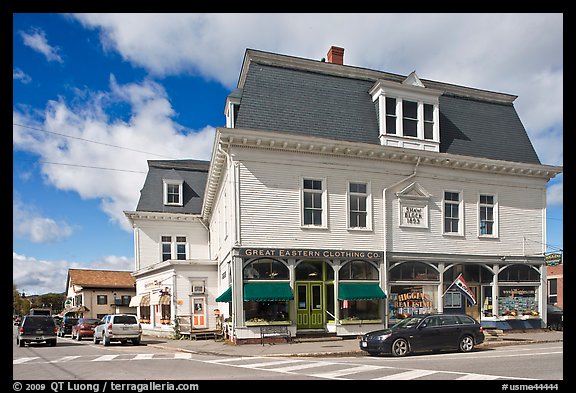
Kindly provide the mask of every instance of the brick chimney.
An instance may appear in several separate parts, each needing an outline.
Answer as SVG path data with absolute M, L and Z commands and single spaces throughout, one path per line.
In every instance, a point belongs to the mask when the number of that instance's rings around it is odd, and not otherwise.
M 334 64 L 343 65 L 344 48 L 333 46 L 331 46 L 327 54 L 327 61 Z

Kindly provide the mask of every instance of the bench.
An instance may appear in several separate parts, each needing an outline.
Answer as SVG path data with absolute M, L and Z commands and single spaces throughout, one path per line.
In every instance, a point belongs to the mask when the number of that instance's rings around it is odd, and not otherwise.
M 287 325 L 274 325 L 272 326 L 261 326 L 260 329 L 261 340 L 261 344 L 264 345 L 264 339 L 266 336 L 271 337 L 282 337 L 286 338 L 287 342 L 292 343 L 291 335 Z

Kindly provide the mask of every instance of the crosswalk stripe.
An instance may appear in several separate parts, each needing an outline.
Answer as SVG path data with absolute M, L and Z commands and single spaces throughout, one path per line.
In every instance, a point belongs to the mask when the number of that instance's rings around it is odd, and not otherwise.
M 374 380 L 409 380 L 437 373 L 437 371 L 427 370 L 412 370 L 408 371 L 394 374 L 378 378 L 374 378 Z
M 347 368 L 323 373 L 312 374 L 311 376 L 319 377 L 324 378 L 334 378 L 346 375 L 358 373 L 368 371 L 372 371 L 376 369 L 380 369 L 380 366 L 365 365 L 363 366 L 359 366 L 351 368 Z
M 277 368 L 272 369 L 272 371 L 281 372 L 287 372 L 305 369 L 307 368 L 322 367 L 327 365 L 326 363 L 320 362 L 313 362 L 311 363 L 306 363 L 298 365 L 289 366 Z
M 150 354 L 138 354 L 131 360 L 147 360 L 152 359 L 154 355 L 153 353 L 148 353 Z
M 51 363 L 57 363 L 68 362 L 72 360 L 76 359 L 80 357 L 79 355 L 74 355 L 76 356 L 65 356 L 57 360 L 51 361 Z
M 459 380 L 493 380 L 501 377 L 496 376 L 488 375 L 474 374 L 466 374 L 456 379 Z
M 264 366 L 268 366 L 286 364 L 298 362 L 302 362 L 299 360 L 280 360 L 278 361 L 272 361 L 257 363 L 243 365 L 243 367 L 252 368 L 256 368 Z
M 36 359 L 40 358 L 38 357 L 26 357 L 22 358 L 16 359 L 13 360 L 13 364 L 20 364 Z
M 103 355 L 99 357 L 92 360 L 93 361 L 107 361 L 112 360 L 118 356 L 120 355 Z
M 232 358 L 229 358 L 219 359 L 207 361 L 205 362 L 210 363 L 221 363 L 237 361 L 242 360 L 250 359 L 254 359 L 258 358 L 261 359 L 261 357 L 236 357 Z
M 174 359 L 190 359 L 192 356 L 192 354 L 190 353 L 175 353 L 174 355 Z

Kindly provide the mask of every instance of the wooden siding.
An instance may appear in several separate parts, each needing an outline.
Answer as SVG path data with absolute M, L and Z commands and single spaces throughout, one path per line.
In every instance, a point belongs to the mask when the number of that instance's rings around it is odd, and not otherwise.
M 177 222 L 171 221 L 145 220 L 136 220 L 138 227 L 138 240 L 139 248 L 138 250 L 140 266 L 136 266 L 136 270 L 155 265 L 162 261 L 160 241 L 162 235 L 181 236 L 186 236 L 188 245 L 188 259 L 209 259 L 208 232 L 204 226 L 199 222 L 195 221 Z
M 234 148 L 235 157 L 240 163 L 240 206 L 242 247 L 365 249 L 384 250 L 384 230 L 383 191 L 412 174 L 415 164 L 352 158 L 342 158 L 301 153 L 284 153 L 253 149 Z M 416 176 L 386 192 L 388 251 L 403 252 L 497 255 L 522 255 L 524 246 L 526 256 L 542 253 L 546 181 L 520 176 L 489 174 L 461 169 L 439 168 L 420 165 Z M 300 185 L 302 177 L 325 179 L 328 196 L 328 224 L 326 229 L 301 228 Z M 402 228 L 399 225 L 397 193 L 413 182 L 420 184 L 431 196 L 429 207 L 429 229 Z M 346 192 L 348 181 L 370 182 L 372 201 L 372 231 L 351 230 L 347 228 L 347 209 Z M 464 199 L 464 216 L 465 224 L 463 236 L 458 237 L 443 235 L 442 202 L 444 190 L 460 190 Z M 490 193 L 497 196 L 498 208 L 498 239 L 478 238 L 478 193 Z

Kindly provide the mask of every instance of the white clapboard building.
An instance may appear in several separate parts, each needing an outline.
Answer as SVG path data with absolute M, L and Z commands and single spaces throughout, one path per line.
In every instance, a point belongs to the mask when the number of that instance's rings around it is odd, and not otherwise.
M 237 87 L 225 102 L 226 126 L 217 129 L 210 163 L 191 160 L 149 161 L 149 172 L 137 209 L 126 214 L 134 226 L 136 258 L 135 275 L 140 318 L 149 321 L 151 328 L 170 329 L 179 315 L 191 319 L 191 329 L 214 329 L 222 313 L 228 338 L 239 343 L 260 340 L 263 327 L 290 334 L 356 335 L 383 327 L 409 315 L 437 312 L 469 314 L 488 326 L 505 329 L 539 327 L 545 322 L 546 294 L 545 242 L 547 182 L 562 171 L 561 167 L 542 165 L 513 106 L 516 96 L 422 79 L 414 72 L 407 76 L 343 65 L 343 48 L 331 47 L 325 62 L 253 50 L 246 51 Z M 475 300 L 469 301 L 453 283 L 459 278 L 466 282 Z

